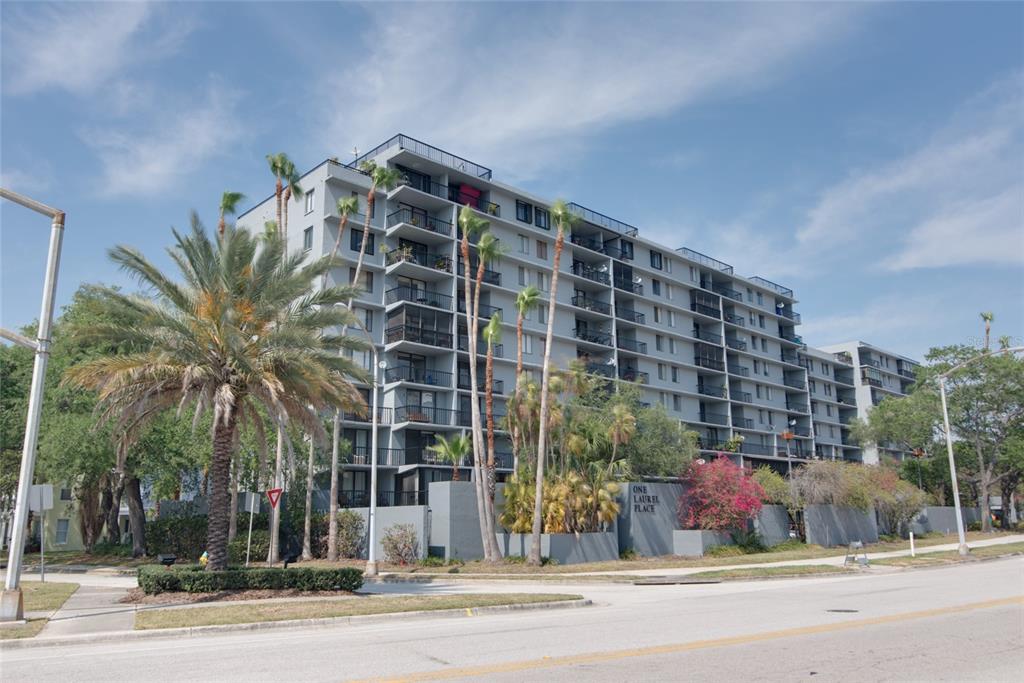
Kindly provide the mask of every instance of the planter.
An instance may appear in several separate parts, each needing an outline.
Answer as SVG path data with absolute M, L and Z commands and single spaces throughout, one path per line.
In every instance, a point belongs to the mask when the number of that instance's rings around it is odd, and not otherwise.
M 541 555 L 562 564 L 575 564 L 619 559 L 617 532 L 613 531 L 576 534 L 541 534 Z M 528 557 L 531 545 L 531 534 L 505 533 L 498 532 L 496 536 L 503 557 Z
M 696 557 L 703 557 L 711 547 L 725 545 L 732 545 L 733 541 L 730 533 L 702 530 L 674 530 L 673 535 L 673 555 Z

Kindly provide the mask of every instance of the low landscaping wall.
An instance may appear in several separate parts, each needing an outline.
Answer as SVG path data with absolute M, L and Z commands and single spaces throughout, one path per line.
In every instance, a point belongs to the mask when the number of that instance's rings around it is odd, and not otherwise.
M 376 511 L 377 517 L 376 521 L 377 555 L 378 560 L 384 561 L 382 540 L 389 527 L 398 524 L 409 524 L 414 527 L 418 541 L 420 558 L 426 558 L 430 531 L 430 516 L 428 506 L 377 506 Z M 368 524 L 369 514 L 368 508 L 350 508 L 364 519 L 364 533 L 369 534 Z M 362 559 L 366 559 L 368 549 L 364 547 L 362 554 Z
M 471 482 L 465 481 L 449 482 L 433 482 L 428 485 L 431 516 L 429 540 L 430 554 L 445 559 L 475 560 L 484 557 L 476 500 L 475 485 Z
M 694 557 L 703 557 L 711 547 L 734 544 L 730 533 L 702 530 L 675 530 L 672 535 L 673 541 L 673 547 L 672 554 L 681 556 Z
M 753 522 L 753 527 L 764 545 L 770 547 L 786 541 L 790 539 L 789 533 L 790 521 L 789 515 L 785 506 L 777 505 L 764 505 L 758 515 Z
M 851 542 L 874 543 L 878 542 L 878 528 L 874 511 L 864 512 L 854 508 L 825 505 L 807 505 L 804 511 L 804 519 L 807 543 L 830 547 L 841 545 L 847 545 Z
M 617 522 L 618 542 L 620 551 L 631 550 L 641 556 L 660 556 L 673 554 L 673 532 L 680 528 L 678 520 L 678 502 L 683 493 L 683 485 L 673 483 L 627 483 L 623 485 L 618 497 L 620 511 Z
M 618 541 L 616 531 L 575 534 L 541 534 L 541 555 L 562 564 L 574 564 L 618 559 L 619 555 Z M 503 557 L 528 557 L 531 546 L 531 534 L 496 533 L 496 537 Z
M 911 523 L 911 531 L 918 535 L 933 532 L 948 534 L 957 532 L 955 506 L 926 506 Z M 974 521 L 980 521 L 980 511 L 975 507 L 966 507 L 962 509 L 964 527 Z

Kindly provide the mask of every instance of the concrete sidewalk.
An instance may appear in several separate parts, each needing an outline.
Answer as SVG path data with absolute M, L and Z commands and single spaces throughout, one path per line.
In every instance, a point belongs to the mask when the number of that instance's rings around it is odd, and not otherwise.
M 55 638 L 83 634 L 90 634 L 132 630 L 137 606 L 118 602 L 127 594 L 127 589 L 122 587 L 99 586 L 82 584 L 52 616 L 38 637 L 43 638 Z

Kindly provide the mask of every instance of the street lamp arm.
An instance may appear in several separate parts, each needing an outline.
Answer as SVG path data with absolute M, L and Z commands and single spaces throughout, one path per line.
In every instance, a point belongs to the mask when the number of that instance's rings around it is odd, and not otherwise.
M 987 357 L 1003 354 L 1009 354 L 1013 353 L 1024 352 L 1024 346 L 1020 346 L 996 350 L 997 351 L 986 351 L 980 355 L 974 356 L 956 365 L 945 372 L 938 375 L 936 379 L 943 380 L 953 373 L 977 361 Z

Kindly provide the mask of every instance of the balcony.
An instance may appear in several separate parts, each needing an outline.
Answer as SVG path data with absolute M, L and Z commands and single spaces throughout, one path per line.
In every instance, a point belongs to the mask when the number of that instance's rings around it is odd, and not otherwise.
M 452 337 L 451 333 L 405 325 L 407 326 L 395 326 L 387 329 L 385 333 L 385 340 L 387 344 L 404 341 L 450 349 L 452 345 Z
M 707 423 L 722 425 L 728 425 L 729 421 L 729 416 L 726 414 L 709 412 L 701 410 L 699 421 Z
M 577 295 L 572 297 L 571 301 L 574 306 L 590 311 L 600 313 L 606 315 L 611 315 L 611 304 L 599 301 L 591 297 L 584 295 Z
M 790 320 L 797 324 L 801 324 L 801 318 L 800 314 L 795 312 L 784 309 L 777 309 L 777 314 Z
M 787 410 L 791 412 L 808 413 L 809 409 L 808 405 L 800 402 L 794 401 L 787 399 L 786 404 Z
M 729 373 L 744 377 L 749 377 L 750 373 L 749 367 L 741 366 L 733 364 L 729 364 L 728 369 Z
M 615 371 L 614 366 L 604 363 L 590 362 L 586 364 L 586 371 L 591 374 L 602 376 L 610 379 L 615 376 Z
M 848 352 L 842 351 L 844 352 L 837 352 L 833 354 L 834 359 L 838 362 L 843 363 L 849 365 L 853 365 L 853 360 L 852 355 Z
M 566 206 L 570 212 L 587 222 L 597 226 L 606 228 L 617 233 L 632 237 L 638 234 L 637 228 L 600 213 L 587 208 L 575 203 L 571 203 Z
M 482 282 L 497 286 L 501 286 L 501 273 L 496 271 L 490 270 L 485 268 L 483 272 Z M 458 276 L 463 277 L 465 273 L 463 260 L 460 257 L 458 265 Z M 477 273 L 477 265 L 472 263 L 470 275 L 471 279 L 475 280 Z
M 724 372 L 725 368 L 725 364 L 723 361 L 697 355 L 699 356 L 695 356 L 694 363 L 696 366 Z
M 387 368 L 384 374 L 386 383 L 403 381 L 432 386 L 451 388 L 452 384 L 452 373 L 438 370 L 408 365 Z
M 742 293 L 724 285 L 717 285 L 713 284 L 711 288 L 714 292 L 737 301 L 742 301 Z
M 904 368 L 899 368 L 898 373 L 901 377 L 912 380 L 916 380 L 916 376 L 915 371 Z
M 803 437 L 811 437 L 811 429 L 805 426 L 801 426 L 797 425 L 790 428 L 790 429 L 795 435 Z
M 633 339 L 617 337 L 616 344 L 618 348 L 644 355 L 647 355 L 647 343 Z
M 404 454 L 403 449 L 395 448 L 378 448 L 378 458 L 377 462 L 378 466 L 399 466 L 404 464 Z M 372 460 L 370 456 L 370 448 L 367 446 L 354 446 L 351 453 L 347 456 L 346 463 L 354 465 L 372 465 Z
M 794 344 L 803 345 L 802 337 L 791 332 L 786 332 L 780 331 L 779 337 Z
M 810 361 L 798 357 L 796 353 L 791 350 L 782 350 L 780 353 L 780 360 L 783 362 L 801 366 L 808 370 L 812 369 L 809 367 Z
M 767 456 L 772 455 L 770 446 L 745 441 L 740 444 L 739 452 L 745 454 Z
M 476 188 L 470 188 L 474 191 L 467 191 L 463 189 L 464 186 L 457 187 L 448 186 L 448 199 L 461 206 L 467 205 L 483 213 L 496 217 L 500 217 L 500 206 L 492 202 L 486 201 Z
M 732 424 L 734 427 L 746 429 L 753 429 L 754 423 L 752 419 L 738 416 L 732 416 Z
M 381 507 L 389 507 L 413 505 L 426 505 L 427 499 L 427 491 L 379 491 L 377 493 L 377 505 Z M 365 490 L 340 490 L 339 495 L 341 508 L 356 508 L 369 506 L 370 496 L 369 492 Z
M 394 266 L 403 263 L 410 263 L 448 273 L 452 273 L 452 259 L 448 256 L 423 250 L 409 250 L 400 248 L 387 253 L 385 261 L 388 266 Z
M 883 384 L 882 381 L 873 377 L 868 377 L 866 376 L 862 378 L 863 383 L 873 387 L 879 388 L 883 388 Z
M 699 384 L 697 388 L 698 393 L 708 396 L 725 399 L 727 394 L 725 387 L 711 387 Z
M 573 331 L 573 336 L 578 339 L 591 343 L 607 346 L 612 346 L 612 338 L 610 334 L 598 331 L 591 330 L 588 328 L 575 327 Z
M 728 347 L 732 349 L 745 351 L 747 348 L 747 343 L 737 338 L 727 336 L 725 339 L 725 342 Z
M 621 248 L 605 244 L 603 247 L 602 252 L 616 259 L 626 261 L 633 261 L 633 252 L 622 249 Z
M 806 384 L 804 380 L 800 378 L 784 378 L 783 382 L 786 386 L 802 390 L 806 390 Z
M 471 379 L 468 369 L 464 369 L 459 371 L 457 382 L 458 389 L 469 390 L 471 387 Z M 504 394 L 504 381 L 496 379 L 492 381 L 492 392 L 496 394 Z M 486 380 L 482 371 L 479 373 L 477 385 L 479 391 L 486 391 Z
M 429 291 L 416 287 L 411 287 L 404 284 L 385 291 L 385 300 L 388 305 L 399 302 L 407 302 L 430 306 L 444 310 L 451 311 L 452 297 L 438 292 Z
M 570 242 L 575 245 L 584 247 L 593 251 L 600 253 L 604 253 L 604 247 L 603 243 L 600 239 L 586 236 L 574 234 L 570 236 Z
M 468 352 L 469 346 L 469 342 L 468 335 L 461 333 L 458 337 L 458 350 L 464 352 Z M 477 338 L 477 355 L 486 355 L 487 351 L 487 344 L 482 338 Z M 492 346 L 493 357 L 497 358 L 503 358 L 503 344 L 496 344 Z
M 362 413 L 343 411 L 341 417 L 343 422 L 361 423 L 370 424 L 372 419 L 370 419 L 371 413 L 369 409 Z M 392 421 L 392 408 L 378 407 L 378 425 L 389 425 Z
M 457 426 L 472 427 L 472 414 L 470 409 L 459 410 L 457 417 Z M 501 425 L 507 413 L 495 409 L 493 416 L 496 431 L 505 431 Z M 485 407 L 481 407 L 480 412 L 481 422 L 485 429 L 487 424 Z
M 704 315 L 716 318 L 721 318 L 719 309 L 699 303 L 693 302 L 691 305 L 691 310 Z
M 620 277 L 616 277 L 614 280 L 614 286 L 619 289 L 639 295 L 643 295 L 643 285 L 635 282 L 631 279 Z
M 634 368 L 623 367 L 625 368 L 619 368 L 618 373 L 619 379 L 631 382 L 637 382 L 643 384 L 649 384 L 649 373 L 640 371 Z
M 722 345 L 722 336 L 702 329 L 694 328 L 691 333 L 694 338 L 717 345 Z
M 410 422 L 448 426 L 453 425 L 454 410 L 432 406 L 416 405 L 395 407 L 394 412 L 394 419 L 396 424 Z
M 639 324 L 645 324 L 645 316 L 644 314 L 631 309 L 625 309 L 617 306 L 616 311 L 616 317 L 623 320 Z
M 610 278 L 607 272 L 599 270 L 582 263 L 574 263 L 571 271 L 574 275 L 602 284 L 606 285 L 610 284 Z
M 499 307 L 488 305 L 489 304 L 479 303 L 479 316 L 484 319 L 491 319 L 495 314 L 502 315 L 503 313 L 503 309 Z M 458 312 L 465 314 L 466 310 L 465 301 L 460 298 L 458 302 Z
M 725 321 L 734 325 L 741 327 L 746 327 L 746 319 L 742 316 L 726 312 L 724 316 Z
M 403 223 L 417 227 L 430 232 L 445 236 L 450 236 L 452 227 L 449 222 L 430 216 L 424 212 L 414 211 L 408 208 L 401 208 L 387 215 L 386 224 L 389 229 Z
M 743 391 L 730 391 L 730 398 L 733 400 L 745 403 L 753 403 L 753 398 L 751 393 Z

